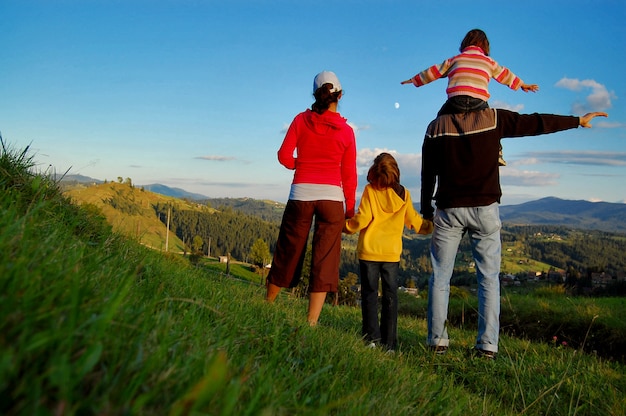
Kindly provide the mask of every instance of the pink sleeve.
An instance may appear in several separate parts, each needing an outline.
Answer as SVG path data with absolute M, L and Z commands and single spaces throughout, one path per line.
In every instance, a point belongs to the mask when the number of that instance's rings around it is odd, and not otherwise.
M 493 78 L 499 83 L 505 85 L 514 90 L 518 90 L 521 86 L 523 84 L 522 80 L 518 77 L 511 71 L 507 68 L 500 65 L 494 62 L 495 64 L 495 68 L 493 72 Z
M 451 65 L 451 59 L 447 59 L 447 60 L 438 65 L 434 65 L 416 75 L 413 79 L 413 84 L 417 87 L 422 86 L 429 83 L 441 78 L 447 73 Z

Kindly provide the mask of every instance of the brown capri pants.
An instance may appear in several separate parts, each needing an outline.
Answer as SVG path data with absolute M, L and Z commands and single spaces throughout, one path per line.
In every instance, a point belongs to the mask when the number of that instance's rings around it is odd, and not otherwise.
M 268 277 L 268 281 L 276 286 L 294 288 L 300 281 L 305 256 L 308 237 L 314 218 L 315 220 L 312 248 L 312 258 L 309 291 L 314 292 L 336 292 L 338 287 L 341 244 L 341 235 L 345 220 L 343 202 L 326 200 L 314 201 L 305 201 L 289 200 L 284 212 L 271 268 Z

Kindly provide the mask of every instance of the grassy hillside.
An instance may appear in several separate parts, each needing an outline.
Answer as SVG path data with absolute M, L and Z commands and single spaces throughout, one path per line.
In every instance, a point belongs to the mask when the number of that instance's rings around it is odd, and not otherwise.
M 552 268 L 559 271 L 563 271 L 563 270 L 543 262 L 532 259 L 528 257 L 528 253 L 525 252 L 523 245 L 519 242 L 503 242 L 502 247 L 502 257 L 501 270 L 506 273 L 514 274 L 530 272 L 546 272 Z
M 74 202 L 80 205 L 87 204 L 96 206 L 104 215 L 115 231 L 135 239 L 142 244 L 160 250 L 165 250 L 167 226 L 165 221 L 161 221 L 157 216 L 153 207 L 158 203 L 165 204 L 171 204 L 181 209 L 211 212 L 215 210 L 205 206 L 175 198 L 158 194 L 138 188 L 126 183 L 109 182 L 102 184 L 95 184 L 88 186 L 81 185 L 72 187 L 66 190 L 65 194 Z M 168 251 L 177 252 L 184 252 L 183 242 L 170 230 L 167 245 Z
M 0 415 L 23 415 L 27 414 L 248 415 L 618 415 L 626 414 L 625 366 L 564 344 L 559 339 L 552 343 L 533 342 L 523 338 L 502 336 L 499 357 L 491 362 L 470 356 L 475 331 L 451 323 L 452 346 L 446 356 L 435 356 L 424 348 L 425 324 L 422 314 L 401 315 L 399 322 L 400 349 L 394 354 L 366 348 L 360 339 L 360 312 L 357 308 L 324 306 L 319 327 L 306 327 L 306 302 L 283 294 L 272 306 L 263 300 L 264 287 L 202 266 L 197 267 L 181 256 L 153 251 L 111 231 L 109 224 L 93 210 L 70 203 L 50 180 L 30 172 L 35 163 L 24 153 L 3 147 L 0 167 Z M 551 296 L 543 296 L 534 304 L 544 320 L 558 326 L 563 299 L 553 304 Z M 601 303 L 589 303 L 588 312 L 601 317 L 611 312 Z M 623 310 L 605 320 L 612 327 L 624 328 Z M 609 306 L 620 311 L 619 302 Z M 524 305 L 515 303 L 516 312 Z

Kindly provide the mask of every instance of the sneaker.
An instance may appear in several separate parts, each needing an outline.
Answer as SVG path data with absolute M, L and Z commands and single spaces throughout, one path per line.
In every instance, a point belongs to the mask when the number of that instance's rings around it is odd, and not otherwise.
M 366 346 L 366 348 L 371 349 L 377 348 L 376 347 L 376 343 L 372 342 L 370 343 Z
M 496 357 L 496 352 L 486 350 L 477 348 L 474 349 L 474 350 L 477 356 L 481 358 L 489 359 L 490 360 L 494 360 Z
M 446 354 L 448 347 L 446 346 L 429 346 L 429 349 L 434 352 L 436 353 L 434 354 L 441 355 Z

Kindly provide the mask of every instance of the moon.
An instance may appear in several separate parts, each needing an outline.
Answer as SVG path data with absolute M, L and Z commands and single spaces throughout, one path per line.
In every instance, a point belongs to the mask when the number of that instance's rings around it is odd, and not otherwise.
M 394 106 L 397 110 L 400 106 L 401 105 L 397 102 L 395 102 Z

